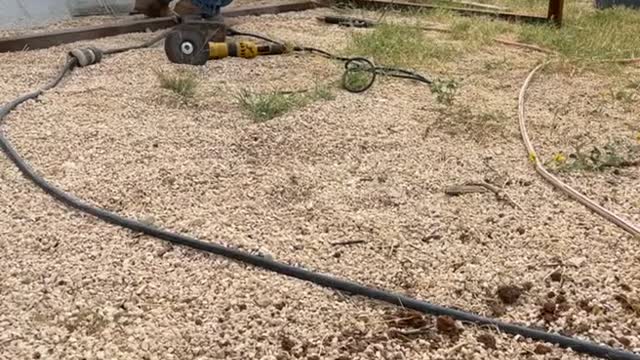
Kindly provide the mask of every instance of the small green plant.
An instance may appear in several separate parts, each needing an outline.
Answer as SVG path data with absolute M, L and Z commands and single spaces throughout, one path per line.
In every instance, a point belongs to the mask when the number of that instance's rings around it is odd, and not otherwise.
M 359 91 L 366 88 L 373 80 L 374 73 L 363 70 L 349 70 L 344 73 L 343 78 L 343 82 L 342 84 L 344 88 L 350 91 Z
M 289 92 L 275 91 L 264 93 L 255 93 L 245 89 L 241 90 L 237 97 L 237 100 L 242 109 L 252 116 L 256 121 L 261 122 L 270 120 L 287 112 L 297 107 L 303 107 L 314 101 L 321 100 L 332 100 L 336 97 L 329 88 L 324 86 L 317 86 L 312 90 L 306 90 L 295 92 Z
M 333 91 L 327 86 L 316 85 L 315 89 L 311 95 L 312 100 L 318 100 L 316 99 L 328 101 L 334 100 L 336 96 L 335 95 Z
M 198 85 L 198 81 L 195 74 L 192 72 L 184 70 L 180 70 L 174 73 L 168 73 L 160 71 L 155 71 L 156 75 L 160 81 L 160 85 L 162 88 L 170 90 L 184 98 L 190 98 L 195 95 L 195 91 Z
M 638 23 L 640 23 L 640 14 L 637 10 L 621 7 L 599 10 L 595 10 L 589 1 L 572 1 L 565 4 L 564 18 L 562 26 L 534 24 L 510 23 L 479 18 L 467 18 L 451 12 L 436 11 L 423 14 L 423 20 L 431 23 L 435 22 L 448 25 L 450 32 L 448 37 L 457 41 L 456 46 L 459 52 L 466 51 L 479 45 L 492 43 L 494 38 L 509 39 L 538 46 L 555 52 L 556 62 L 544 69 L 548 71 L 569 72 L 586 69 L 610 72 L 620 72 L 620 66 L 611 63 L 603 64 L 594 61 L 610 59 L 630 58 L 637 57 L 640 46 L 640 36 L 637 36 Z M 513 11 L 534 14 L 545 13 L 549 0 L 508 0 L 508 7 Z
M 454 98 L 458 88 L 458 83 L 454 80 L 445 80 L 435 79 L 430 86 L 432 93 L 436 95 L 436 102 L 446 105 L 452 105 L 454 101 Z
M 575 147 L 573 152 L 566 156 L 561 152 L 555 154 L 552 160 L 546 164 L 552 166 L 559 171 L 569 172 L 570 171 L 603 171 L 609 168 L 622 168 L 640 165 L 640 152 L 635 146 L 626 145 L 619 141 L 616 141 L 608 143 L 601 147 L 595 146 L 588 152 L 584 151 L 584 145 L 580 145 Z
M 291 109 L 299 104 L 299 99 L 297 94 L 285 93 L 275 91 L 267 93 L 259 94 L 251 92 L 243 88 L 237 97 L 240 106 L 247 112 L 257 121 L 267 121 L 287 112 Z

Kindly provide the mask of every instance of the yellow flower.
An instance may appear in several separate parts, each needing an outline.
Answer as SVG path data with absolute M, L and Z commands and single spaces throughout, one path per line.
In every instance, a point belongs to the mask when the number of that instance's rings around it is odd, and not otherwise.
M 536 154 L 532 152 L 530 153 L 529 154 L 529 160 L 530 162 L 535 163 L 537 159 Z
M 565 162 L 566 160 L 566 156 L 561 152 L 557 152 L 553 157 L 553 161 L 558 164 L 561 164 Z

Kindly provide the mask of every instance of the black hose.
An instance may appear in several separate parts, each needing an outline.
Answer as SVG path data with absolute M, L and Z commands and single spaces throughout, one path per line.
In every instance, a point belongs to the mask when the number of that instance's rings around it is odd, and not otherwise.
M 372 64 L 371 71 L 378 75 L 413 80 L 429 84 L 433 83 L 431 80 L 415 72 L 408 70 L 394 67 L 384 66 L 374 66 L 368 59 L 367 61 Z M 318 54 L 330 59 L 347 62 L 360 61 L 366 58 L 360 57 L 345 57 L 336 55 L 323 50 L 311 47 L 295 47 L 293 51 L 309 52 Z
M 263 40 L 277 45 L 284 46 L 285 46 L 285 44 L 264 36 L 257 34 L 238 31 L 232 28 L 227 28 L 227 35 L 230 36 L 242 36 L 251 37 Z
M 373 72 L 374 75 L 368 84 L 362 88 L 354 89 L 345 86 L 345 89 L 351 92 L 362 92 L 370 88 L 375 81 L 375 75 L 379 75 L 404 79 L 414 80 L 428 84 L 432 84 L 431 80 L 415 72 L 399 68 L 384 66 L 376 66 L 370 61 L 361 57 L 349 57 L 339 56 L 318 48 L 302 46 L 294 46 L 291 50 L 299 52 L 307 52 L 320 55 L 326 58 L 345 62 L 347 66 L 349 63 L 366 61 L 370 65 L 367 71 Z M 278 45 L 287 47 L 284 43 L 275 40 L 259 34 L 238 31 L 232 28 L 227 28 L 227 35 L 232 36 L 242 36 L 251 37 L 266 41 Z M 347 72 L 349 68 L 345 65 Z M 343 75 L 343 86 L 345 77 Z
M 530 339 L 552 343 L 574 351 L 602 358 L 616 360 L 640 360 L 639 355 L 607 346 L 562 335 L 547 332 L 520 325 L 510 324 L 494 319 L 483 317 L 472 313 L 440 306 L 391 292 L 369 287 L 353 282 L 318 273 L 213 243 L 203 241 L 184 235 L 165 230 L 131 219 L 92 205 L 60 189 L 43 178 L 25 161 L 0 130 L 0 146 L 9 159 L 17 166 L 24 176 L 57 200 L 71 207 L 113 224 L 136 232 L 140 232 L 172 243 L 211 253 L 264 269 L 313 283 L 325 287 L 385 302 L 406 308 L 438 316 L 449 316 L 455 319 L 480 325 L 491 325 L 500 331 L 515 335 L 519 335 Z M 56 86 L 66 74 L 76 66 L 76 59 L 71 58 L 66 63 L 58 75 L 49 83 L 42 88 L 12 101 L 0 108 L 0 121 L 21 103 L 36 98 L 45 91 Z
M 147 48 L 153 46 L 154 44 L 167 37 L 167 36 L 174 28 L 172 27 L 153 37 L 149 40 L 140 44 L 131 46 L 112 49 L 105 50 L 103 53 L 105 55 L 109 55 L 116 54 L 138 49 Z

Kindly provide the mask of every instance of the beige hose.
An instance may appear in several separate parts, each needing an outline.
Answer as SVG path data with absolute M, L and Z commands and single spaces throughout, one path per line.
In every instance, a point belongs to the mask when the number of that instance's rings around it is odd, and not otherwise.
M 526 126 L 525 103 L 526 92 L 533 77 L 547 63 L 543 63 L 535 67 L 528 75 L 519 93 L 518 107 L 519 125 L 522 138 L 529 155 L 530 160 L 534 162 L 536 171 L 548 182 L 557 189 L 561 190 L 570 197 L 576 200 L 588 208 L 636 237 L 640 237 L 640 228 L 636 225 L 596 203 L 587 197 L 563 182 L 547 171 L 539 159 L 529 138 Z

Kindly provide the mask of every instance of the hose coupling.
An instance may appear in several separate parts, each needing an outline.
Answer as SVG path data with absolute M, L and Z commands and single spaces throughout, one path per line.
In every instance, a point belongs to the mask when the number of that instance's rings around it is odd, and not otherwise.
M 69 55 L 77 60 L 77 65 L 81 67 L 92 65 L 98 63 L 102 60 L 103 54 L 102 50 L 94 47 L 88 47 L 86 48 L 77 48 L 70 51 Z

